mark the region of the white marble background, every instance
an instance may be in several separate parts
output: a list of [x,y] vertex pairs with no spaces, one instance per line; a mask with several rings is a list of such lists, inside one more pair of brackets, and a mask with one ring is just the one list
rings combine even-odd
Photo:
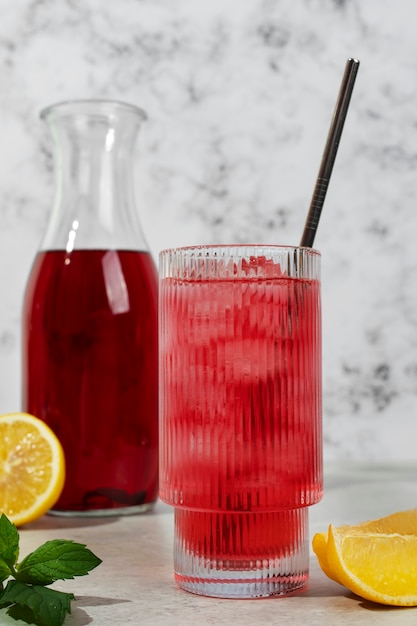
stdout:
[[326,459],[417,459],[417,416],[417,4],[412,0],[119,0],[0,0],[0,282],[2,289],[0,312],[0,413],[20,409],[20,317],[24,285],[51,209],[53,189],[50,137],[37,116],[42,107],[64,99],[96,97],[122,99],[146,108],[149,118],[138,143],[138,201],[146,234],[155,259],[160,248],[182,244],[249,241],[294,244],[299,242],[346,59],[351,55],[360,59],[361,65],[316,242],[323,255],[324,413]]

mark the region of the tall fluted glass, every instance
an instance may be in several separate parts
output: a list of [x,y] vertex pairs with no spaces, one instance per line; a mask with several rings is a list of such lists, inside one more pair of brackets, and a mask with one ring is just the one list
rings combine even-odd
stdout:
[[320,256],[316,250],[305,248],[248,245],[193,247],[166,250],[160,256],[159,324],[160,376],[160,497],[175,508],[175,577],[181,587],[194,593],[222,597],[257,597],[286,594],[304,587],[309,571],[308,507],[320,500],[322,493],[322,446]]

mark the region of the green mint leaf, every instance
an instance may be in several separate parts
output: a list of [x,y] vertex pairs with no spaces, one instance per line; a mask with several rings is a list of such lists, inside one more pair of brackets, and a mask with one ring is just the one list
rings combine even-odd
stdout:
[[33,611],[29,607],[16,604],[13,605],[5,612],[11,617],[16,620],[20,620],[25,622],[28,624],[36,624],[36,618]]
[[19,554],[19,535],[16,527],[7,517],[3,512],[0,517],[0,560],[9,567],[9,571],[12,571],[17,561]]
[[11,576],[13,572],[12,571],[8,564],[3,561],[1,557],[0,558],[0,590],[2,587],[2,582]]
[[73,594],[64,593],[51,589],[42,586],[30,585],[15,581],[9,581],[4,591],[0,596],[0,608],[9,607],[7,612],[11,617],[41,626],[62,626],[67,614],[71,612],[71,602],[74,598]]
[[39,585],[48,585],[57,580],[71,579],[77,576],[82,576],[88,574],[88,572],[98,566],[102,561],[82,544],[69,540],[65,540],[55,539],[47,542],[25,557],[21,563],[16,566],[15,579],[21,582]]

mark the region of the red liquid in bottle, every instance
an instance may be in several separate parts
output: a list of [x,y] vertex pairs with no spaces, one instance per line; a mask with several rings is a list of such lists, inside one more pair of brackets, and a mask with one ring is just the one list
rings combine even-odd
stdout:
[[157,273],[150,254],[146,252],[107,250],[76,250],[69,252],[56,250],[38,253],[27,287],[23,315],[23,409],[45,421],[56,433],[64,448],[67,470],[65,486],[55,510],[76,511],[146,505],[155,501],[157,496],[158,449],[157,392]]

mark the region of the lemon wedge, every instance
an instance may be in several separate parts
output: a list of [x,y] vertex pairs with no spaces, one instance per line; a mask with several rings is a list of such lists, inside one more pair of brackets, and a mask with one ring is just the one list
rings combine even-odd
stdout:
[[320,565],[326,575],[361,597],[382,604],[396,606],[417,606],[417,508],[396,513],[385,517],[355,525],[347,525],[336,528],[330,525],[327,533],[318,533],[314,536],[312,544]]

